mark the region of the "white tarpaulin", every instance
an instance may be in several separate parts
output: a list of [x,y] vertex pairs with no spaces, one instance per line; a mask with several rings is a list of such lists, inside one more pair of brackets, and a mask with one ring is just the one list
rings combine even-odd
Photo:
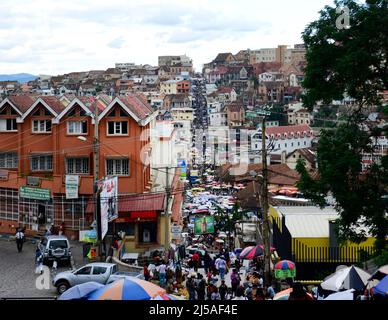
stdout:
[[356,291],[353,289],[349,289],[351,290],[342,291],[332,294],[326,297],[324,300],[354,300],[354,296],[353,292]]

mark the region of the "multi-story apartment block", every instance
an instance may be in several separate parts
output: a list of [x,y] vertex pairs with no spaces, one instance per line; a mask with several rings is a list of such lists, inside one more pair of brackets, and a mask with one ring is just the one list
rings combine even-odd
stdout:
[[[149,132],[157,115],[141,94],[129,94],[125,96],[118,96],[110,101],[99,97],[81,97],[72,99],[66,106],[56,97],[11,96],[0,102],[0,232],[13,232],[18,225],[25,226],[28,234],[53,224],[58,225],[64,222],[69,235],[77,236],[80,229],[88,228],[93,221],[94,206],[93,202],[94,186],[94,127],[98,118],[99,132],[98,140],[99,155],[99,179],[110,176],[118,176],[119,208],[119,218],[115,220],[116,230],[125,230],[131,238],[131,249],[138,250],[153,245],[160,245],[164,239],[161,229],[164,194],[152,194],[146,193],[151,190],[150,165],[145,161],[151,150]],[[66,199],[66,175],[75,175],[79,177],[78,194],[77,199]],[[143,238],[144,229],[151,234],[151,240]],[[97,106],[98,115],[93,114]]]

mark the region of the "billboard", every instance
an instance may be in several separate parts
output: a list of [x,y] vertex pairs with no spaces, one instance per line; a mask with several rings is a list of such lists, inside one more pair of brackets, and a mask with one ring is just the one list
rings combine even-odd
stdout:
[[186,176],[187,170],[186,163],[184,159],[178,159],[178,166],[180,169],[180,179],[181,181],[185,181],[186,180]]
[[108,178],[102,181],[102,185],[100,195],[101,217],[101,238],[103,239],[106,234],[108,230],[108,222],[115,220],[118,216],[118,177],[111,177],[113,178]]
[[201,234],[214,233],[214,217],[212,216],[198,216],[200,217],[195,217],[195,221],[194,223],[195,227],[194,228],[195,234]]

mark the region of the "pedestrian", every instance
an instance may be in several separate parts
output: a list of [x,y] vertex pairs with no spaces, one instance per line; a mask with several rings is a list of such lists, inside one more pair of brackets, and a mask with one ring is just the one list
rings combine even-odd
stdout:
[[239,272],[241,267],[241,263],[239,259],[237,257],[234,264],[234,266],[237,271],[238,272]]
[[272,300],[276,293],[274,287],[275,287],[275,283],[272,282],[267,289],[267,297]]
[[186,284],[187,291],[189,292],[189,300],[196,300],[196,295],[194,279],[192,275],[188,275],[187,277]]
[[289,296],[288,300],[314,300],[314,298],[309,294],[308,294],[303,286],[300,282],[294,282],[292,286],[292,291]]
[[216,261],[215,263],[216,267],[220,274],[221,280],[223,280],[225,276],[226,265],[226,261],[224,260],[222,256],[220,256]]
[[241,278],[236,269],[233,269],[231,276],[230,275],[232,288],[233,295],[235,295],[235,293],[238,287],[240,286]]
[[150,273],[148,269],[147,264],[144,264],[143,270],[143,274],[146,281],[149,281],[150,277]]
[[256,295],[255,293],[254,300],[265,300],[265,296],[264,289],[260,288],[257,288]]
[[42,254],[42,253],[40,249],[38,245],[35,252],[35,264],[37,268],[39,265],[39,259]]
[[211,300],[221,300],[221,297],[218,291],[218,288],[214,286],[214,289],[211,295]]
[[200,257],[197,251],[193,254],[192,259],[193,267],[195,272],[199,271],[198,270],[199,265],[200,261]]
[[204,265],[205,273],[207,274],[211,265],[212,260],[209,253],[206,250],[204,257]]
[[205,300],[205,296],[206,292],[205,291],[206,287],[206,283],[204,277],[201,275],[203,274],[198,273],[197,276],[197,283],[196,288],[198,300],[203,301]]
[[64,233],[65,226],[65,222],[63,220],[61,224],[60,224],[58,233],[59,235],[63,235]]
[[228,290],[228,288],[226,284],[225,285],[225,280],[221,280],[221,284],[219,288],[219,292],[221,299],[221,300],[225,300]]
[[[252,283],[249,282],[247,287],[244,292],[247,299],[248,300],[253,300],[253,287]],[[236,291],[236,296],[237,294],[237,289]]]
[[212,281],[208,284],[207,289],[207,299],[210,300],[211,300],[212,293],[214,292],[216,288],[214,283]]
[[238,287],[236,291],[236,296],[231,300],[247,300],[247,299],[244,295],[244,288],[240,286],[241,287]]
[[166,269],[167,269],[166,265],[163,260],[161,264],[158,268],[159,276],[159,282],[161,287],[165,287],[166,285]]
[[15,236],[16,240],[17,249],[19,253],[22,251],[24,240],[24,234],[20,228],[18,228],[18,229]]

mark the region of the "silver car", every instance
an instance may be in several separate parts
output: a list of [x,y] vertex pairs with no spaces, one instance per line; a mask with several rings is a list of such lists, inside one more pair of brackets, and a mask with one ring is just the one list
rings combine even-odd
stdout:
[[86,265],[78,269],[71,271],[62,272],[56,275],[53,281],[53,285],[57,288],[58,293],[61,294],[71,287],[83,283],[93,281],[103,284],[107,283],[111,275],[115,274],[118,270],[116,264],[108,263],[104,263],[94,262]]
[[48,236],[45,236],[40,242],[38,246],[42,254],[43,258],[43,264],[47,265],[55,261],[60,262],[64,262],[69,265],[71,264],[71,247],[68,238],[65,236],[52,235]]

